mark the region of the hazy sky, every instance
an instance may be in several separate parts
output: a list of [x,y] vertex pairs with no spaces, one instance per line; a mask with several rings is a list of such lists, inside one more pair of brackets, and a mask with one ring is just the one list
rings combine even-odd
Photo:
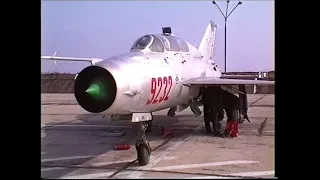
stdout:
[[[161,33],[163,26],[171,26],[174,34],[183,38],[192,44],[200,45],[199,44],[210,19],[219,25],[218,26],[214,59],[217,63],[222,71],[224,70],[224,19],[217,7],[208,1],[108,1],[42,1],[41,20],[41,55],[53,55],[54,51],[58,51],[57,56],[87,57],[106,58],[129,51],[134,41],[145,34],[156,33]],[[244,1],[232,14],[228,19],[227,40],[227,71],[265,71],[274,70],[274,1],[269,0],[267,1]],[[76,73],[89,64],[84,63],[62,62],[55,66],[53,62],[46,62],[42,61],[42,71],[69,72]],[[229,5],[229,12],[236,6],[238,1],[231,1]],[[226,1],[217,1],[219,5],[224,12],[226,5]]]

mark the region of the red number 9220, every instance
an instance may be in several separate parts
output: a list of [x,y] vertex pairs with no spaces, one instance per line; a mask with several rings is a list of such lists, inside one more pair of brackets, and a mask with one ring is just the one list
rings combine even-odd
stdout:
[[151,78],[151,98],[147,101],[146,105],[151,104],[162,103],[160,102],[165,101],[169,99],[168,93],[169,95],[172,85],[172,77],[170,76],[166,77]]

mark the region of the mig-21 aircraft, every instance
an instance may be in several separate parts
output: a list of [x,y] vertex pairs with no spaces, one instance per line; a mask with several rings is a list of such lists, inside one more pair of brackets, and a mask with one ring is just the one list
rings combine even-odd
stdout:
[[216,63],[212,60],[217,27],[215,23],[210,21],[199,47],[197,48],[181,38],[172,34],[170,27],[162,28],[162,34],[148,34],[141,37],[136,40],[131,48],[130,52],[114,56],[107,59],[91,58],[57,57],[59,56],[41,56],[42,60],[65,61],[87,61],[92,64],[77,74],[75,79],[74,92],[75,97],[80,106],[87,111],[93,113],[100,113],[108,115],[123,115],[132,114],[132,122],[135,133],[138,162],[142,166],[149,163],[151,149],[145,134],[147,128],[153,117],[152,112],[161,110],[173,107],[177,107],[178,112],[183,110],[190,106],[199,95],[201,86],[219,86],[231,89],[235,86],[266,84],[274,84],[274,81],[269,81],[240,79],[235,75],[230,76],[222,74]]

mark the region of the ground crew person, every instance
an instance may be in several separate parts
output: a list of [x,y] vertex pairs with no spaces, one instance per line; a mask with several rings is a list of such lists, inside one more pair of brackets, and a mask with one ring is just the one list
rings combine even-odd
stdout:
[[209,87],[205,87],[201,88],[202,99],[203,109],[204,118],[205,128],[207,133],[210,134],[212,133],[210,122],[211,121],[210,116],[210,98],[211,100],[210,94],[211,94],[209,90]]
[[[222,102],[221,95],[222,89],[219,87],[215,86],[211,86],[209,87],[205,87],[203,91],[203,99],[202,97],[203,103],[203,109],[205,126],[207,133],[212,133],[217,136],[221,136],[221,125],[219,121],[218,116],[219,112],[221,112],[222,108]],[[211,128],[211,122],[212,124],[212,131]]]
[[239,93],[239,97],[227,91],[224,91],[223,96],[225,100],[224,103],[224,107],[227,113],[228,119],[227,118],[226,136],[231,137],[237,137],[239,132],[239,124],[243,122],[244,120],[245,119],[250,122],[247,112],[248,112],[248,102],[247,97],[246,90],[244,85],[239,85],[239,89],[241,93]]
[[[205,126],[207,133],[211,134],[212,132],[216,136],[223,137],[225,135],[229,137],[237,137],[239,129],[237,119],[238,121],[239,103],[239,98],[233,94],[225,90],[218,86],[210,86],[201,88],[200,93],[202,94],[202,98],[204,118]],[[227,115],[227,124],[226,129],[224,135],[221,132],[221,126],[220,122],[224,117],[224,109]],[[169,116],[174,117],[177,106],[170,108],[167,114]],[[212,130],[211,127],[211,122],[212,124]],[[199,113],[194,113],[197,114]]]
[[[218,117],[217,117],[219,122],[224,119],[224,115],[225,113],[223,107],[222,105],[222,109],[221,107],[218,113]],[[222,99],[222,103],[223,105],[223,101]]]
[[227,91],[223,90],[222,89],[223,104],[223,108],[225,109],[227,116],[227,124],[225,132],[225,135],[228,137],[236,137],[238,136],[239,128],[238,117],[239,113],[239,98],[235,95]]

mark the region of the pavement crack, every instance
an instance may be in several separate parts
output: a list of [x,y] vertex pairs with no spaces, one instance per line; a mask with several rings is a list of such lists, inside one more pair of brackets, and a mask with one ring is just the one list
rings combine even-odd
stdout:
[[265,119],[261,124],[260,128],[258,130],[258,136],[261,136],[264,128],[266,125],[267,119],[269,118],[265,118]]
[[264,95],[255,101],[251,103],[248,107],[251,107],[256,103],[268,95],[266,94]]

